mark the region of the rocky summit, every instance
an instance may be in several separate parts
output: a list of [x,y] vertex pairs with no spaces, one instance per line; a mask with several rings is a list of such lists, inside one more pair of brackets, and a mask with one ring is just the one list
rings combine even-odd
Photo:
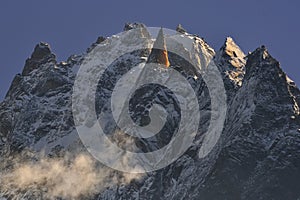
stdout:
[[[200,52],[212,58],[221,74],[227,94],[227,113],[223,130],[215,148],[204,158],[199,157],[199,150],[201,146],[202,134],[208,127],[211,116],[211,103],[207,86],[197,71],[206,69],[193,69],[186,61],[167,51],[164,43],[163,50],[142,49],[125,55],[112,64],[99,81],[96,96],[97,114],[110,108],[110,99],[113,88],[119,78],[133,66],[159,58],[161,64],[177,70],[188,79],[199,99],[199,106],[201,110],[201,125],[193,143],[186,152],[170,165],[160,170],[143,174],[122,173],[109,168],[92,158],[83,145],[77,134],[72,113],[72,91],[77,72],[85,58],[94,56],[100,48],[107,48],[107,57],[118,48],[127,48],[114,36],[106,38],[100,37],[82,55],[73,55],[63,62],[58,62],[48,43],[42,42],[35,46],[33,53],[26,61],[22,73],[16,75],[0,107],[0,199],[96,199],[101,200],[120,199],[177,199],[213,200],[236,199],[250,200],[265,199],[291,200],[300,198],[300,187],[298,183],[300,178],[300,92],[296,85],[281,68],[279,62],[271,56],[267,49],[263,46],[246,55],[232,38],[228,37],[221,48],[215,51],[200,37],[188,33],[180,24],[177,28],[178,36],[183,35],[193,38],[193,49],[189,57],[199,57]],[[127,136],[118,135],[110,137],[114,141],[132,141],[143,152],[153,151],[166,145],[172,137],[172,132],[177,129],[180,111],[175,100],[170,100],[172,94],[164,87],[151,86],[137,91],[130,105],[133,113],[132,117],[137,124],[146,124],[149,119],[149,108],[154,102],[164,106],[170,115],[161,133],[149,139],[137,139]],[[108,121],[103,122],[108,132],[116,129],[116,123],[108,116]],[[125,24],[124,31],[146,27],[139,23]],[[134,39],[152,45],[152,40],[143,39],[145,34],[142,30]],[[159,39],[167,42],[172,39],[161,31]],[[115,41],[120,45],[112,48]]]

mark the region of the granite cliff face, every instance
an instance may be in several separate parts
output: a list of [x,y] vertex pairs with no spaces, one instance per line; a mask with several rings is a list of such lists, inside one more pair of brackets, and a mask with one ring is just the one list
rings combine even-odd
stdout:
[[[161,170],[126,179],[127,175],[111,170],[104,170],[109,175],[105,185],[92,182],[93,192],[84,191],[77,195],[62,193],[51,193],[53,185],[48,184],[48,176],[44,176],[45,182],[30,182],[19,187],[12,183],[10,190],[6,187],[0,188],[0,198],[7,199],[19,198],[30,199],[135,199],[281,199],[300,199],[300,187],[298,183],[300,176],[300,91],[292,80],[283,72],[278,61],[273,58],[263,46],[246,56],[231,38],[227,38],[223,46],[216,52],[201,38],[188,34],[180,25],[178,35],[185,34],[194,38],[194,57],[203,52],[213,58],[222,76],[227,95],[227,114],[223,131],[217,145],[207,157],[199,158],[198,154],[201,144],[201,132],[205,131],[209,123],[211,107],[207,87],[199,74],[183,60],[171,53],[167,54],[169,65],[183,74],[196,89],[202,114],[201,126],[193,144],[184,155],[167,167]],[[38,163],[39,157],[35,155],[43,151],[43,156],[50,159],[62,158],[68,154],[74,155],[86,152],[77,134],[72,117],[72,89],[78,69],[85,57],[93,55],[101,44],[105,43],[109,53],[109,47],[117,37],[104,38],[100,37],[83,55],[73,55],[65,62],[58,63],[48,44],[42,42],[36,46],[30,58],[26,62],[22,73],[16,75],[4,100],[0,105],[0,175],[3,182],[15,167],[25,162]],[[147,121],[149,113],[146,108],[152,101],[174,106],[174,112],[163,133],[148,141],[134,141],[144,151],[153,150],[166,144],[173,134],[167,134],[176,128],[178,117],[176,101],[170,102],[167,97],[172,97],[165,88],[150,87],[140,91],[131,103],[132,108],[138,108],[133,117],[138,124]],[[117,60],[99,82],[99,88],[96,93],[98,113],[108,105],[109,96],[117,79],[132,66],[147,62],[151,49],[136,51]],[[144,27],[144,25],[135,23],[125,25],[124,31]],[[99,163],[94,169],[105,168]],[[135,37],[142,38],[143,33]],[[158,94],[157,98],[148,98]],[[143,43],[152,42],[145,39]],[[166,36],[165,41],[171,40]],[[120,65],[123,70],[119,70]]]

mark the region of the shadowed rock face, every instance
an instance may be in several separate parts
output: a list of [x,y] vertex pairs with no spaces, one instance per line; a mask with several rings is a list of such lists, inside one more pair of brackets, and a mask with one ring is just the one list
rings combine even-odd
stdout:
[[[294,116],[295,111],[292,105],[294,97],[289,93],[291,85],[287,81],[287,77],[280,67],[278,62],[273,58],[269,54],[265,48],[259,48],[248,56],[245,76],[243,80],[243,84],[236,93],[229,107],[227,123],[224,132],[223,143],[223,147],[215,165],[199,194],[204,199],[297,199],[299,196],[299,186],[295,185],[299,176],[299,169],[300,135],[295,131],[299,125],[299,115],[293,120],[289,117]],[[237,108],[243,108],[240,113]]]
[[[195,142],[184,155],[169,166],[158,171],[146,174],[140,178],[123,185],[113,184],[86,199],[193,199],[198,200],[251,199],[298,199],[300,195],[299,179],[300,175],[300,122],[299,111],[300,93],[295,83],[286,76],[279,64],[268,52],[265,47],[260,47],[246,57],[241,50],[231,38],[227,38],[223,46],[216,54],[214,60],[222,74],[228,98],[228,108],[224,129],[218,144],[208,157],[201,159],[197,156],[201,143]],[[50,50],[49,45],[42,43],[35,47],[33,54],[26,62],[23,72],[16,76],[4,100],[0,105],[0,172],[9,169],[11,165],[2,165],[12,156],[19,155],[25,148],[34,151],[46,150],[46,154],[52,157],[76,150],[81,152],[85,152],[75,131],[71,109],[72,88],[78,67],[86,54],[71,57],[64,63],[56,63],[54,54]],[[129,55],[116,61],[102,78],[99,83],[100,90],[96,93],[99,108],[107,106],[110,93],[116,81],[131,67],[146,61],[158,63],[174,68],[189,78],[195,75],[193,70],[189,70],[183,61],[171,53],[167,54],[162,29],[152,52],[146,51],[133,52]],[[210,100],[205,83],[199,75],[199,79],[189,79],[190,83],[197,88],[197,95],[201,96],[200,106],[203,110],[201,128],[206,127],[209,120]],[[134,116],[136,120],[143,122],[143,117],[148,117],[146,108],[151,99],[149,87],[144,90],[131,102],[132,106],[140,109]],[[37,193],[27,189],[24,193],[28,199],[38,199],[47,190],[39,188]],[[153,100],[162,103],[172,94],[162,88],[157,88],[159,97]],[[136,142],[146,150],[145,144],[150,145],[151,150],[166,144],[156,144],[154,140]],[[200,38],[196,37],[200,49],[214,54],[206,43]],[[126,25],[125,30],[141,27],[145,25],[135,23]],[[166,132],[177,126],[172,120],[166,128]],[[88,54],[95,50],[97,44],[93,44],[93,48],[89,50]]]
[[22,73],[23,76],[29,75],[29,73],[38,68],[41,64],[49,62],[56,62],[55,58],[57,57],[51,52],[50,47],[47,43],[41,42],[35,46],[34,50],[30,58],[26,60],[25,66]]

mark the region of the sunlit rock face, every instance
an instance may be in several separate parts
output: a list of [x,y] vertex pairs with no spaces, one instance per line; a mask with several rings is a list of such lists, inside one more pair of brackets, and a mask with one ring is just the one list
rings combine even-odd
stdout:
[[[199,51],[213,58],[222,76],[227,95],[228,106],[224,129],[216,148],[204,159],[198,156],[201,134],[209,124],[211,104],[207,87],[200,75],[189,69],[189,65],[167,50],[166,41],[173,39],[163,34],[163,29],[159,32],[156,42],[144,38],[144,33],[137,34],[134,39],[144,42],[153,48],[133,52],[118,59],[109,69],[99,82],[100,89],[96,94],[98,108],[106,107],[115,82],[131,67],[143,63],[157,63],[164,67],[172,67],[182,73],[197,90],[197,94],[201,100],[201,129],[194,142],[187,152],[169,166],[158,171],[139,175],[120,173],[106,167],[95,161],[86,151],[79,138],[73,123],[71,98],[74,81],[79,67],[86,56],[93,56],[101,42],[106,42],[108,56],[114,50],[109,42],[118,38],[100,38],[83,54],[70,56],[67,61],[58,63],[48,44],[42,42],[36,46],[32,55],[26,62],[23,72],[15,77],[4,100],[0,105],[0,199],[107,199],[193,199],[197,200],[216,199],[279,199],[298,199],[300,195],[299,179],[300,175],[300,119],[299,114],[300,92],[294,82],[287,77],[276,60],[270,55],[265,47],[261,47],[246,56],[232,38],[227,38],[223,46],[216,53],[202,38],[188,33],[180,26],[177,31],[179,36],[183,34],[194,39],[193,56],[202,62]],[[139,107],[138,112],[133,115],[138,122],[147,122],[148,101],[153,93],[148,87],[131,102],[132,107]],[[132,141],[144,151],[153,150],[168,143],[170,135],[161,135],[148,141]],[[172,116],[179,118],[179,110],[174,102],[166,101],[171,94],[163,88],[158,88],[157,92],[160,96],[154,100],[176,108]],[[142,24],[134,23],[125,25],[125,31],[146,26]],[[165,130],[173,130],[178,125],[171,120]],[[118,141],[130,140],[133,138],[117,135],[114,139]],[[156,140],[164,141],[157,145]],[[108,126],[115,123],[107,121]]]
[[169,68],[170,64],[168,56],[167,48],[163,32],[163,29],[160,29],[160,30],[157,37],[155,42],[154,43],[151,53],[148,59],[148,63],[156,63],[161,64]]

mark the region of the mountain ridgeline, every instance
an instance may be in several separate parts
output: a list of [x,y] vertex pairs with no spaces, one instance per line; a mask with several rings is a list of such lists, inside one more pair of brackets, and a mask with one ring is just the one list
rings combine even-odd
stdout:
[[[112,64],[99,82],[99,87],[96,94],[98,113],[110,106],[110,98],[113,87],[126,70],[141,63],[156,62],[175,69],[184,75],[195,89],[201,111],[201,119],[199,131],[192,145],[183,155],[170,165],[157,171],[135,175],[115,171],[94,160],[86,150],[78,136],[73,120],[72,109],[72,88],[79,68],[87,56],[93,56],[99,45],[105,43],[109,55],[109,46],[117,37],[99,37],[84,54],[71,56],[64,62],[57,62],[56,57],[47,43],[42,42],[35,47],[31,57],[27,59],[22,73],[16,75],[0,107],[0,199],[97,199],[101,200],[120,199],[185,199],[206,200],[243,199],[247,200],[266,199],[291,200],[300,198],[300,118],[300,92],[296,85],[285,73],[280,66],[279,62],[272,57],[264,46],[258,48],[246,56],[232,38],[228,37],[218,52],[211,48],[201,37],[187,33],[180,24],[177,28],[177,34],[193,37],[194,43],[194,57],[200,51],[212,57],[222,76],[227,96],[227,113],[223,130],[216,146],[206,158],[199,158],[198,153],[201,145],[202,135],[209,125],[211,104],[207,87],[200,74],[193,70],[186,61],[167,51],[166,43],[154,50],[146,49],[133,52],[128,56],[122,57]],[[147,123],[149,112],[147,108],[154,103],[170,105],[165,108],[170,115],[162,133],[147,140],[124,136],[123,140],[132,140],[135,145],[146,152],[155,150],[167,144],[172,137],[172,132],[178,128],[176,120],[180,120],[180,109],[176,104],[176,100],[168,100],[172,95],[166,88],[151,86],[138,91],[130,103],[131,108],[136,108],[132,118],[139,124]],[[142,23],[125,24],[124,31],[146,27]],[[107,120],[105,126],[108,131],[115,130],[115,122]],[[159,40],[168,41],[169,37],[161,32]],[[116,142],[122,137],[118,135],[111,139]],[[144,33],[135,37],[142,37]],[[157,98],[152,97],[158,94]]]

